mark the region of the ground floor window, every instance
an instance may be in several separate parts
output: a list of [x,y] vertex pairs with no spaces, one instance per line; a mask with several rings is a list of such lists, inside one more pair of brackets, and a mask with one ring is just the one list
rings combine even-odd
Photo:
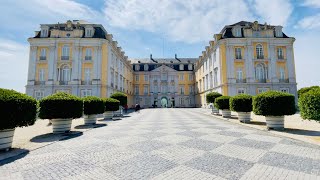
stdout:
[[280,88],[280,91],[285,93],[289,93],[289,88]]
[[70,93],[70,90],[68,89],[57,89],[56,92],[57,94],[59,92]]
[[38,100],[42,99],[44,96],[44,91],[42,90],[38,90],[34,92],[34,97]]
[[258,88],[258,94],[268,91],[269,91],[269,88]]
[[92,94],[92,90],[90,89],[82,89],[81,92],[81,97],[85,97],[93,95]]
[[237,90],[237,94],[245,94],[245,88],[238,88]]

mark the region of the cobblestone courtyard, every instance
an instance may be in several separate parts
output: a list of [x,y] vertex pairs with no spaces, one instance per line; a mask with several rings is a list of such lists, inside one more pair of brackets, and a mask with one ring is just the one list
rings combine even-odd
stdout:
[[58,142],[30,152],[26,156],[8,160],[0,161],[0,179],[86,179],[207,179],[320,179],[320,150],[319,146],[309,144],[274,135],[266,131],[262,131],[217,119],[212,116],[201,114],[198,109],[146,109],[138,113],[134,113],[120,121],[111,122],[106,126],[87,131],[81,136]]

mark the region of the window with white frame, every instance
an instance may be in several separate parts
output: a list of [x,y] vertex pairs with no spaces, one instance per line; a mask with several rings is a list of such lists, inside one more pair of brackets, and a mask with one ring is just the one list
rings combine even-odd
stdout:
[[70,68],[66,65],[65,65],[63,66],[62,67],[60,73],[60,81],[61,81],[65,82],[70,81],[71,77],[71,72]]
[[285,93],[289,93],[289,88],[280,88],[280,91]]
[[258,64],[255,69],[255,74],[256,80],[260,81],[264,81],[266,79],[266,75],[265,68],[263,64]]
[[138,83],[139,79],[139,75],[135,75],[135,81],[137,81]]
[[241,32],[241,28],[237,28],[236,27],[235,32],[236,37],[241,37],[242,33]]
[[145,64],[144,67],[144,71],[148,71],[149,67],[148,64]]
[[243,77],[243,72],[242,68],[237,68],[237,76],[236,77],[238,81],[242,81]]
[[70,49],[69,45],[64,45],[62,48],[62,55],[61,60],[69,60]]
[[206,87],[205,87],[207,91],[209,84],[209,79],[207,74],[205,77],[206,85]]
[[180,105],[184,105],[184,98],[182,96],[180,99]]
[[179,65],[179,70],[182,70],[180,71],[184,70],[184,65],[182,64]]
[[46,48],[41,48],[40,53],[40,60],[46,60]]
[[237,90],[237,94],[245,94],[245,88],[238,88]]
[[213,86],[213,78],[212,80],[213,76],[212,72],[210,72],[209,79],[209,87],[212,88]]
[[189,81],[192,81],[193,79],[193,74],[189,74]]
[[153,86],[153,93],[158,93],[158,86]]
[[258,94],[269,91],[269,88],[258,88]]
[[42,90],[37,90],[34,92],[34,96],[36,100],[39,100],[43,98],[44,96],[44,91]]
[[86,51],[85,56],[85,60],[92,60],[92,49],[90,48],[86,48],[86,49],[85,53]]
[[140,67],[137,63],[135,66],[135,71],[139,71],[140,69]]
[[188,66],[188,70],[192,70],[192,64],[189,64]]
[[184,86],[180,86],[180,94],[183,94],[181,95],[185,94],[185,91]]
[[161,76],[161,80],[167,80],[168,76],[166,73],[162,73]]
[[145,81],[149,81],[149,75],[144,75],[144,79]]
[[92,95],[92,90],[90,89],[82,89],[81,92],[81,97],[93,96]]
[[279,70],[280,79],[283,80],[285,79],[285,69],[282,67],[280,67]]
[[139,93],[139,86],[137,85],[135,85],[135,94],[138,95]]
[[41,37],[48,37],[48,29],[46,28],[44,29],[42,29],[41,32]]
[[39,77],[39,81],[45,81],[45,69],[39,69],[39,76],[38,74]]
[[192,94],[193,94],[194,90],[193,88],[195,88],[191,85],[189,85],[189,93]]
[[263,48],[261,44],[258,44],[256,47],[256,51],[257,59],[264,59],[263,50]]
[[218,68],[215,68],[214,71],[214,86],[215,88],[218,84],[218,76],[217,78],[218,74]]
[[149,92],[149,89],[147,85],[144,85],[144,93],[146,96]]
[[278,47],[277,50],[277,55],[278,59],[284,59],[283,53],[283,49],[280,47]]
[[184,74],[180,74],[179,77],[181,82],[182,81],[184,80]]
[[93,32],[94,32],[93,28],[89,27],[88,26],[85,30],[85,34],[86,32],[85,36],[88,37],[92,37],[93,36]]
[[84,80],[87,85],[91,80],[91,69],[89,68],[85,68],[84,71]]
[[114,87],[114,70],[112,68],[110,72],[111,72],[111,87]]
[[235,55],[236,59],[242,59],[241,50],[241,48],[235,48]]

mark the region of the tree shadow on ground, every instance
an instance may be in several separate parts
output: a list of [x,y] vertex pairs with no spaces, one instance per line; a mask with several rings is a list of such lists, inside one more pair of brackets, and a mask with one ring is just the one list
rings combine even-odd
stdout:
[[69,132],[64,134],[64,137],[58,141],[62,141],[72,139],[80,136],[83,135],[83,132],[79,131],[71,131]]
[[287,133],[299,135],[312,136],[319,136],[320,138],[320,131],[309,130],[301,129],[289,128],[285,128],[284,132],[285,131]]
[[29,152],[29,150],[20,148],[12,148],[8,151],[0,151],[0,167],[6,164],[13,162],[26,156]]
[[77,131],[70,131],[70,132],[58,134],[48,133],[49,134],[44,134],[36,136],[29,140],[32,142],[38,143],[49,142],[60,141],[65,139],[69,139],[80,136],[84,133],[83,132]]
[[106,124],[94,124],[90,125],[79,125],[73,128],[78,129],[85,129],[94,128],[98,128],[103,127],[108,125]]

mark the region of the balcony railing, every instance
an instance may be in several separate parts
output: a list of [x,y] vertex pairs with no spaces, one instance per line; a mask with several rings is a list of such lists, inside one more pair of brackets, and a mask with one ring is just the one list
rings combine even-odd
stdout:
[[236,79],[236,83],[246,83],[246,79]]
[[68,85],[68,81],[59,81],[59,85]]
[[92,81],[81,81],[81,85],[92,85]]
[[259,55],[258,54],[257,59],[264,59],[264,56],[263,55]]
[[92,60],[92,56],[85,56],[85,60]]
[[257,82],[260,83],[266,83],[266,79],[257,79]]
[[46,60],[46,56],[40,56],[39,59],[42,60]]
[[242,56],[236,56],[236,60],[241,60],[242,58]]
[[61,60],[69,60],[69,56],[61,56]]
[[45,81],[35,81],[35,85],[45,85]]
[[289,79],[279,79],[279,82],[282,83],[289,83]]
[[279,61],[280,60],[283,60],[284,58],[284,56],[278,56]]

